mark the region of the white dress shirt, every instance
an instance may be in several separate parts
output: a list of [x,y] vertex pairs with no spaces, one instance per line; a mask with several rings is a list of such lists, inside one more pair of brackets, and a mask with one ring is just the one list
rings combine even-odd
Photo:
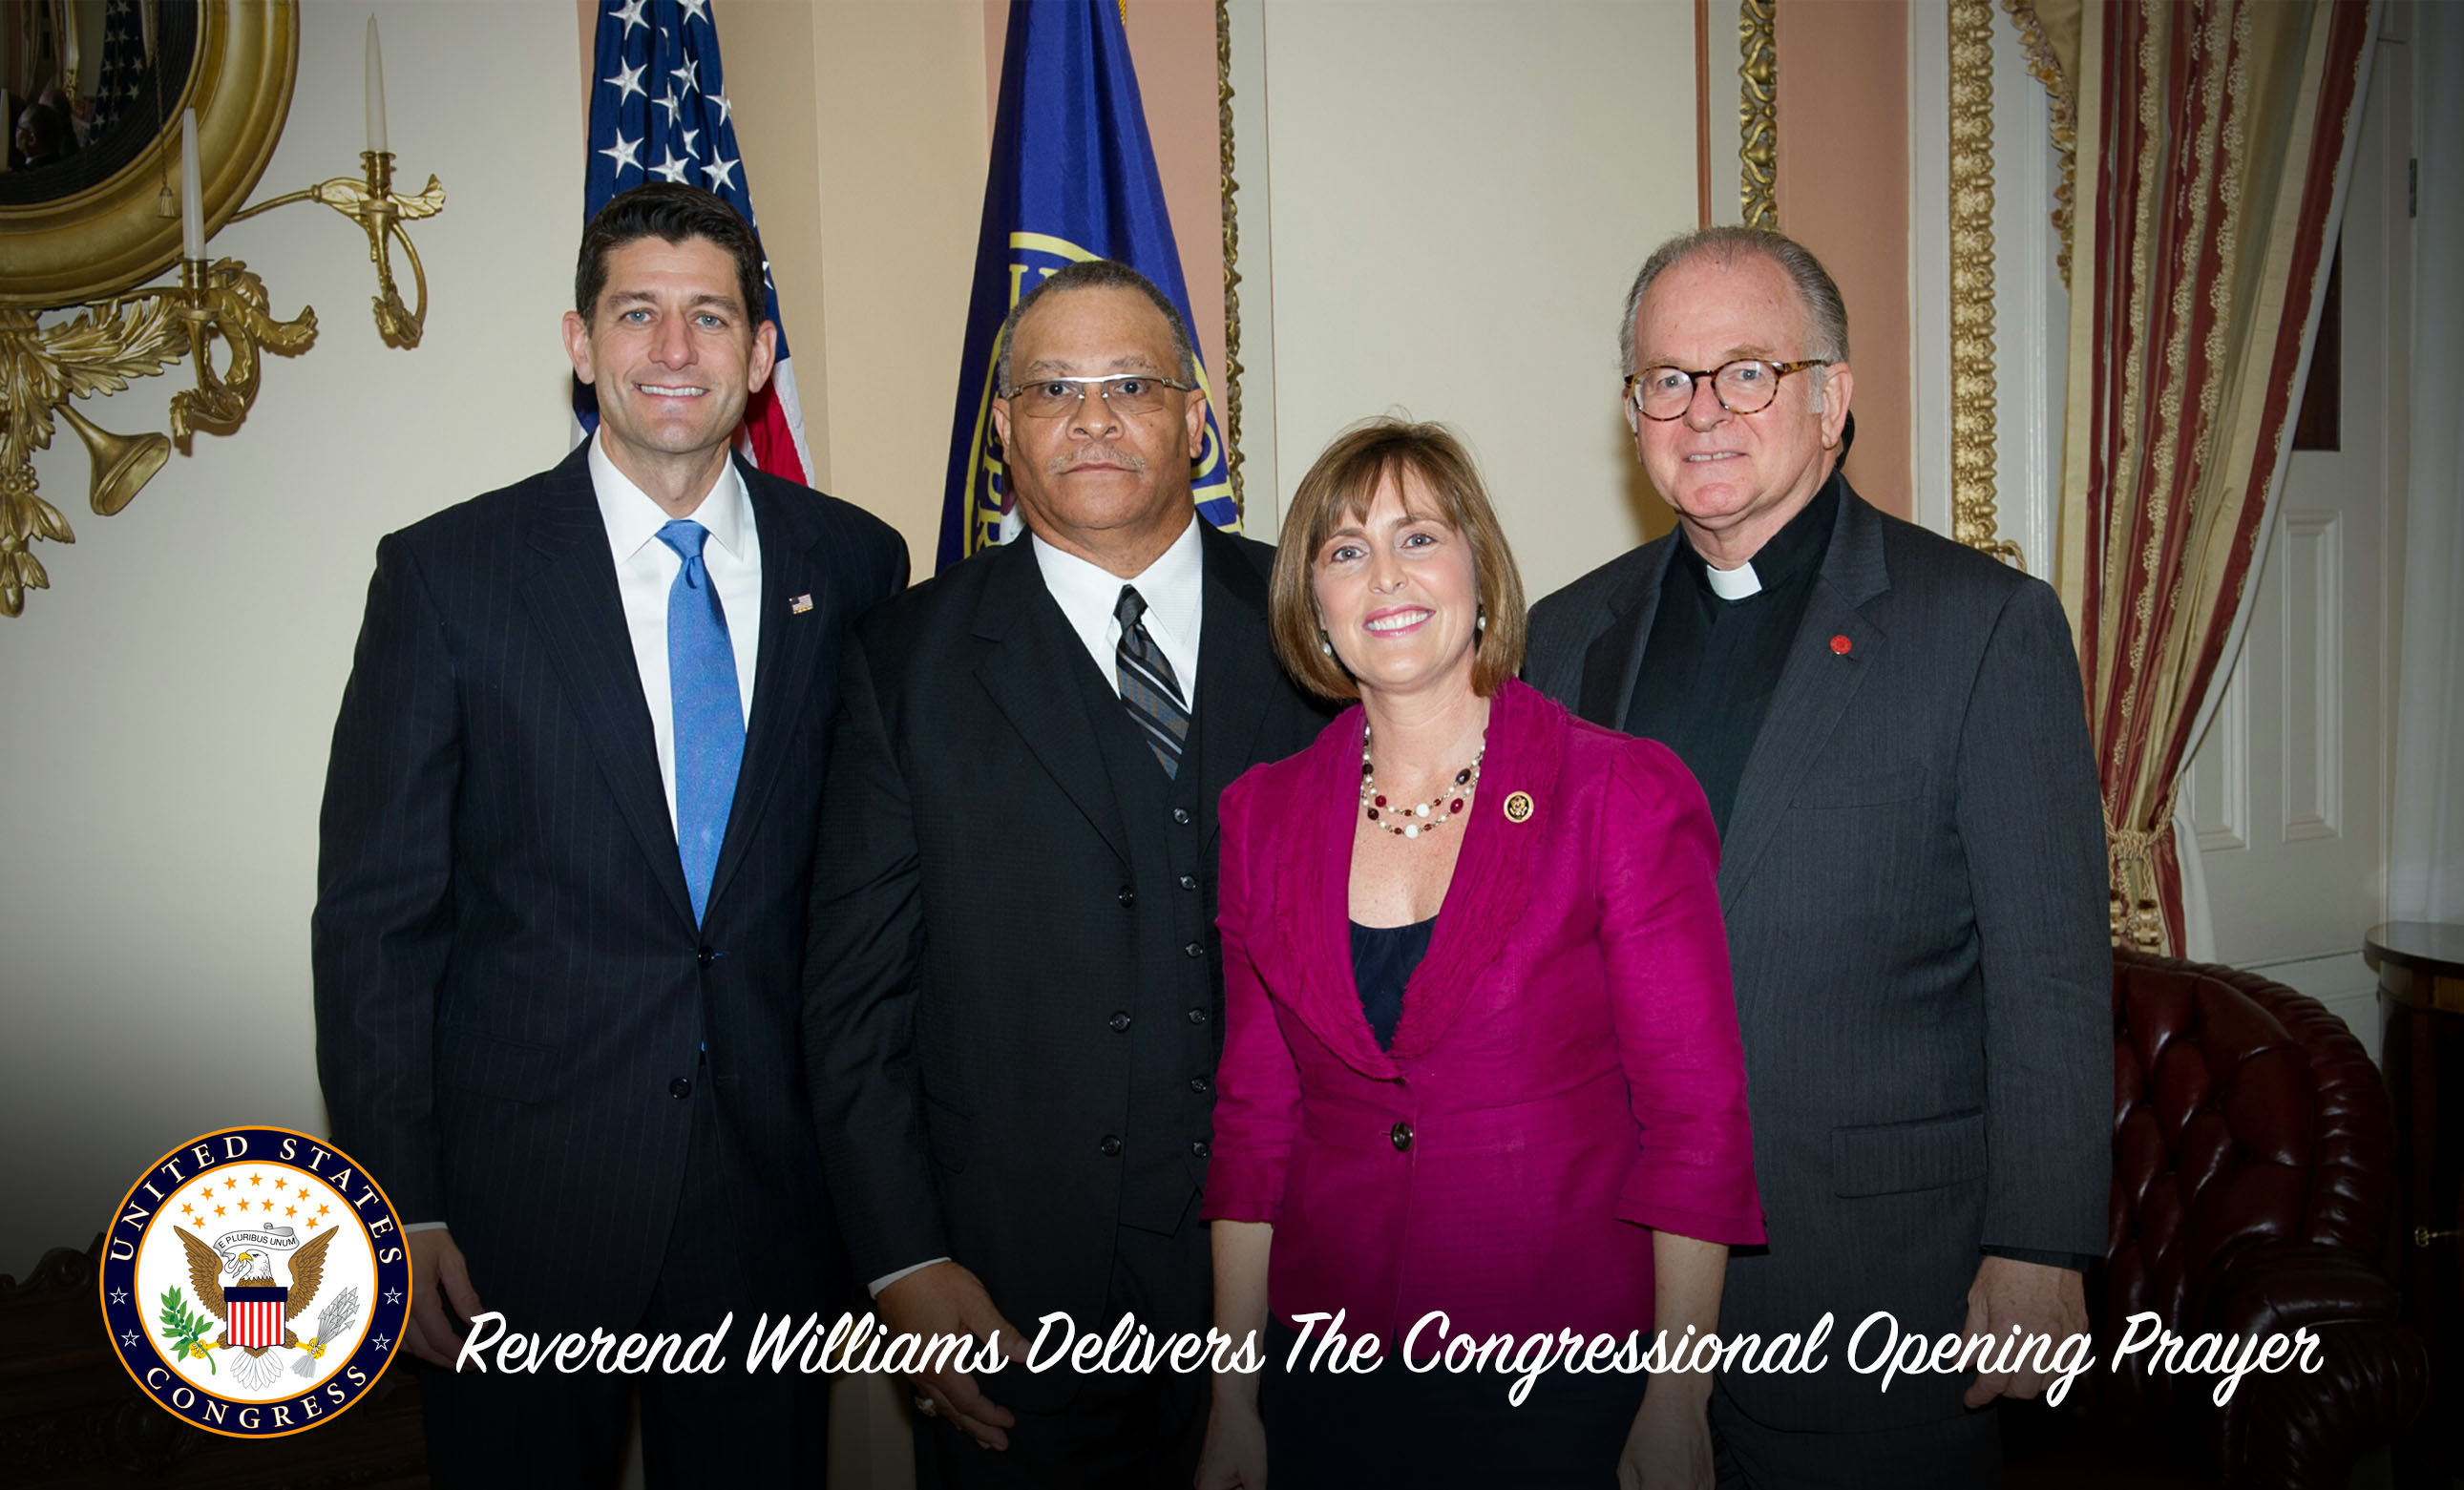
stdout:
[[1114,612],[1124,584],[1134,585],[1148,608],[1143,618],[1147,630],[1171,665],[1185,706],[1195,708],[1203,594],[1203,557],[1198,517],[1193,510],[1188,525],[1171,546],[1144,571],[1127,581],[1091,562],[1031,536],[1030,540],[1046,586],[1116,695],[1119,690],[1116,651],[1122,629]]
[[[676,795],[673,707],[669,668],[668,598],[683,561],[657,535],[671,515],[613,465],[594,435],[588,459],[594,491],[612,551],[627,624],[652,726],[659,767],[672,825]],[[691,517],[709,532],[702,558],[723,606],[736,662],[739,703],[749,726],[761,623],[760,556],[758,530],[743,479],[731,459]]]
[[[1195,707],[1202,612],[1203,557],[1198,519],[1194,509],[1188,525],[1166,552],[1135,578],[1125,581],[1095,564],[1029,535],[1029,539],[1046,587],[1117,696],[1119,690],[1116,651],[1122,629],[1115,612],[1123,584],[1134,585],[1148,608],[1142,619],[1149,633],[1171,665],[1185,706]],[[874,1279],[868,1285],[874,1298],[889,1284],[950,1258],[925,1260]]]

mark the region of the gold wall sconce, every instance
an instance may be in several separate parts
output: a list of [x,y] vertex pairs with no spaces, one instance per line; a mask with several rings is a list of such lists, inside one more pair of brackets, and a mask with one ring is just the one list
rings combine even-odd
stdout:
[[[9,34],[40,36],[46,20],[55,30],[65,103],[95,118],[83,149],[0,173],[0,616],[21,615],[28,591],[50,586],[33,543],[76,541],[68,520],[38,493],[33,452],[50,447],[56,414],[86,443],[93,462],[88,505],[97,515],[117,515],[178,450],[190,453],[194,432],[234,433],[256,401],[264,353],[297,356],[313,346],[319,330],[313,306],[287,320],[274,317],[267,285],[242,259],[208,256],[211,230],[297,202],[321,202],[363,230],[379,284],[371,305],[380,339],[397,349],[419,345],[428,306],[424,270],[404,224],[439,213],[446,194],[434,175],[416,196],[397,194],[385,134],[382,68],[373,18],[367,39],[368,139],[361,171],[244,207],[279,138],[296,78],[298,11],[296,0],[142,0],[105,23],[100,0],[0,0]],[[113,434],[77,412],[73,402],[117,391],[185,361],[193,363],[194,385],[172,395],[167,433]],[[142,20],[142,45],[123,33],[104,50],[123,59],[117,86],[107,65],[98,90],[80,62],[80,36]],[[405,304],[393,273],[397,247],[409,273],[414,303]],[[177,153],[182,190],[172,195],[166,163]],[[28,100],[11,96],[11,129]],[[150,283],[176,263],[176,283]]]

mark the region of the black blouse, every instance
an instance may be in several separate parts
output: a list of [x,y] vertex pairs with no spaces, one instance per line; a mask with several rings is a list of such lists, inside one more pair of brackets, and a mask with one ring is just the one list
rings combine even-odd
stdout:
[[1380,1049],[1388,1049],[1401,1015],[1404,990],[1408,979],[1427,952],[1436,923],[1434,918],[1406,926],[1373,928],[1354,922],[1351,924],[1351,945],[1355,980],[1366,1016]]

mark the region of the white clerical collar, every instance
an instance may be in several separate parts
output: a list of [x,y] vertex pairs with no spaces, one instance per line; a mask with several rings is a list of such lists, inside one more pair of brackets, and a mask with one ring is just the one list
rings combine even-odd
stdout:
[[[592,435],[587,461],[596,498],[618,563],[623,563],[658,534],[671,516],[605,456],[601,433]],[[749,496],[732,457],[725,461],[715,482],[690,516],[707,530],[711,539],[732,556],[741,556],[747,523],[751,521]]]
[[1124,583],[1134,586],[1147,604],[1149,626],[1160,625],[1173,641],[1186,644],[1194,656],[1202,598],[1203,559],[1198,518],[1193,508],[1190,521],[1174,543],[1140,574],[1126,581],[1085,559],[1062,549],[1030,533],[1029,539],[1046,586],[1072,625],[1098,655],[1109,655],[1111,644],[1106,639]]
[[1726,570],[1705,563],[1705,574],[1714,594],[1724,601],[1739,601],[1760,593],[1763,587],[1750,561],[1747,560],[1734,569]]

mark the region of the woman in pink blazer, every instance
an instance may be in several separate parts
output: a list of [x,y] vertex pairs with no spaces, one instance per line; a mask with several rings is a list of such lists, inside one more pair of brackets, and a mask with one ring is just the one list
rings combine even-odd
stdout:
[[[1584,724],[1518,680],[1525,607],[1510,554],[1468,456],[1443,427],[1378,419],[1341,435],[1305,477],[1287,519],[1272,582],[1271,629],[1287,667],[1324,694],[1359,698],[1301,755],[1250,771],[1223,794],[1221,900],[1228,1019],[1203,1214],[1212,1223],[1220,1328],[1262,1332],[1266,1370],[1218,1375],[1200,1487],[1311,1484],[1711,1484],[1705,1375],[1547,1370],[1519,1407],[1507,1394],[1541,1335],[1616,1338],[1714,1329],[1727,1244],[1761,1242],[1738,1037],[1715,882],[1717,841],[1700,787],[1665,748]],[[1315,1348],[1338,1310],[1345,1337],[1381,1342],[1375,1370],[1338,1373]],[[1472,1367],[1464,1353],[1500,1334],[1514,1338]]]

